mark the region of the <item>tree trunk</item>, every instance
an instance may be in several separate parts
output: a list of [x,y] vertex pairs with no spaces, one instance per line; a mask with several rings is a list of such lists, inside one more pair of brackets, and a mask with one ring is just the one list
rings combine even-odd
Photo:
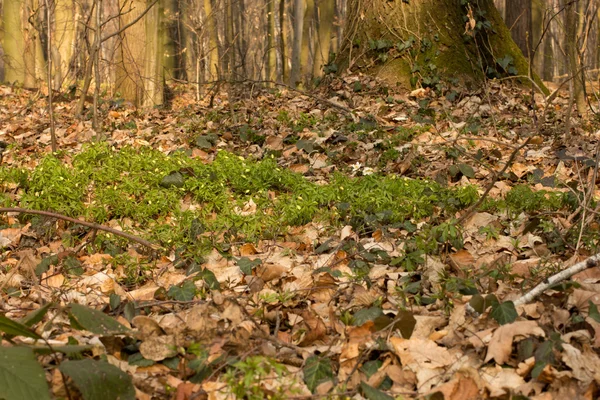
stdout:
[[[38,29],[30,23],[28,18],[39,5],[30,0],[5,0],[3,12],[5,64],[5,81],[11,83],[17,83],[29,88],[36,88],[45,76],[45,64]],[[31,20],[35,22],[33,15]]]
[[[486,77],[499,77],[509,75],[528,75],[528,63],[511,37],[510,33],[491,0],[473,0],[462,6],[457,0],[425,0],[405,2],[401,1],[374,0],[370,1],[348,0],[345,40],[336,63],[343,70],[352,68],[377,76],[391,83],[409,87],[436,87],[442,80],[470,85],[479,83]],[[536,78],[538,85],[543,86],[540,80]]]
[[301,75],[300,79],[307,88],[309,86],[312,79],[312,65],[311,60],[312,56],[311,47],[313,40],[315,28],[315,17],[314,12],[315,0],[305,0],[304,20],[303,21],[302,35],[301,65]]
[[581,38],[579,15],[580,10],[579,3],[569,2],[565,6],[565,43],[569,73],[572,77],[571,92],[572,97],[576,104],[577,110],[580,115],[584,115],[586,111],[585,92],[585,73],[584,66],[580,57],[581,55],[578,38]]
[[506,0],[506,16],[505,21],[508,28],[510,29],[512,38],[521,50],[524,56],[529,60],[532,49],[532,5],[531,0]]
[[264,62],[265,66],[265,79],[269,81],[274,81],[276,72],[276,59],[275,36],[275,19],[274,0],[266,0],[267,17],[266,34],[266,41],[265,58]]
[[212,10],[211,0],[204,0],[204,13],[205,13],[208,41],[207,59],[209,75],[210,75],[208,80],[217,80],[218,78],[219,52],[218,54],[218,34],[215,22],[215,16]]
[[[163,90],[164,82],[162,62],[162,39],[160,33],[160,18],[161,10],[159,1],[150,9],[145,16],[121,33],[121,45],[118,54],[116,86],[115,90],[121,93],[121,97],[137,106],[150,106],[163,104]],[[133,21],[141,15],[152,2],[143,0],[132,0],[132,11],[121,15],[121,23],[122,27]]]
[[163,104],[164,96],[164,81],[163,46],[166,34],[162,20],[164,12],[161,0],[145,15],[145,34],[144,75],[143,83],[144,85],[144,95],[142,105],[147,108]]
[[293,30],[292,63],[290,77],[290,85],[294,87],[298,85],[301,81],[301,56],[303,35],[304,5],[304,0],[294,0]]
[[286,40],[285,17],[285,0],[279,0],[279,43],[281,71],[280,77],[280,81],[287,83],[289,71],[288,73],[287,61],[286,44],[288,41]]
[[332,28],[334,21],[334,16],[335,0],[321,0],[316,9],[318,16],[318,34],[315,46],[313,69],[313,73],[314,77],[322,75],[323,71],[322,68],[329,60],[329,55],[330,49]]

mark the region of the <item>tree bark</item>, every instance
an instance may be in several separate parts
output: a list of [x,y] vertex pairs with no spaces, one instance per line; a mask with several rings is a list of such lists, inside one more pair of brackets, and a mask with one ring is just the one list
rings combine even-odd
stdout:
[[317,10],[318,31],[317,40],[315,46],[313,68],[313,76],[319,76],[323,74],[323,67],[329,60],[329,55],[331,43],[331,39],[332,27],[334,22],[335,0],[321,0],[318,4]]
[[508,28],[510,29],[512,38],[521,50],[524,56],[529,60],[532,49],[532,5],[531,0],[506,0],[506,16],[505,21]]
[[290,86],[296,87],[301,81],[301,56],[303,35],[304,15],[304,0],[294,0],[293,29],[292,62],[290,77]]
[[[485,78],[529,74],[528,62],[512,39],[510,33],[491,0],[472,0],[464,5],[454,0],[393,1],[379,0],[349,0],[344,42],[336,63],[342,71],[349,68],[377,76],[389,82],[409,88],[417,86],[435,86],[442,80],[468,85],[478,84]],[[535,78],[539,87],[545,88],[539,79]]]

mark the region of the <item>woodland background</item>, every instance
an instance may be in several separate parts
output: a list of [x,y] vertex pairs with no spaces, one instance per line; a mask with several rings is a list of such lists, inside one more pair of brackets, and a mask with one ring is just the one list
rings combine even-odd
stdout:
[[[271,81],[312,89],[326,73],[337,72],[336,58],[342,45],[344,24],[348,8],[347,0],[179,0],[136,1],[2,0],[0,4],[2,18],[0,28],[0,81],[20,84],[29,88],[40,87],[49,77],[54,90],[87,95],[90,86],[99,86],[106,95],[123,98],[135,105],[150,106],[165,102],[164,82],[184,82],[195,86],[199,97],[217,82],[236,81]],[[592,81],[596,79],[599,65],[598,5],[596,1],[532,0],[495,0],[495,4],[510,29],[513,38],[527,59],[532,59],[533,70],[545,81],[559,81],[569,75],[570,68],[578,69]],[[577,66],[570,67],[569,58],[577,58]],[[351,7],[359,7],[358,2],[352,2]]]
[[132,0],[0,0],[0,206],[0,399],[280,399],[352,398],[359,399],[596,399],[600,392],[600,190],[600,124],[598,116],[599,0],[498,1],[486,0]]

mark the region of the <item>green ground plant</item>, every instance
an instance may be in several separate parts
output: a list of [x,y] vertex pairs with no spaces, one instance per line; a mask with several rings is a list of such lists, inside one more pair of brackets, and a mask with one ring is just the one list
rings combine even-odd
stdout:
[[[378,226],[431,217],[441,217],[440,210],[445,214],[468,206],[478,198],[475,187],[445,188],[432,181],[376,175],[353,178],[335,173],[327,185],[316,185],[302,176],[278,166],[274,158],[259,160],[246,159],[223,151],[218,153],[214,162],[208,165],[191,158],[183,152],[176,152],[168,156],[149,148],[113,150],[108,144],[99,143],[87,146],[69,162],[66,156],[48,155],[31,172],[5,167],[0,168],[0,184],[19,188],[15,201],[4,197],[4,204],[61,213],[73,217],[84,217],[89,221],[101,223],[116,219],[126,227],[144,225],[152,239],[169,246],[198,245],[198,237],[206,232],[228,232],[231,237],[250,240],[281,235],[287,227],[302,225],[319,218],[337,225],[352,223],[358,231],[367,232]],[[239,212],[251,201],[258,207],[254,213]],[[196,205],[194,211],[181,209],[184,198]]]

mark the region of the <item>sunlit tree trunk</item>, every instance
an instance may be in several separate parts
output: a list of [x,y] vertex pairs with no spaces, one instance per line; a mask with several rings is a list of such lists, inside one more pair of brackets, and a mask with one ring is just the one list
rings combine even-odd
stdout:
[[266,0],[267,19],[266,34],[267,39],[266,44],[265,76],[266,80],[274,81],[276,78],[276,58],[275,35],[275,17],[274,0]]
[[53,59],[55,69],[54,78],[53,76],[55,90],[59,90],[63,83],[67,80],[74,81],[75,77],[72,75],[71,64],[73,60],[77,30],[76,24],[78,19],[77,5],[71,0],[55,0],[54,19],[54,39],[52,44],[55,52]]
[[279,3],[279,48],[281,71],[279,80],[283,82],[288,82],[289,75],[287,63],[286,43],[288,43],[287,36],[287,31],[285,28],[285,0],[280,0]]
[[[386,81],[407,87],[435,85],[438,80],[453,80],[469,85],[479,84],[486,76],[496,76],[504,67],[497,62],[509,55],[509,63],[514,74],[527,75],[529,70],[527,61],[511,37],[510,33],[491,0],[480,0],[462,5],[458,0],[426,0],[405,2],[401,1],[374,0],[370,1],[350,0],[348,4],[345,40],[336,62],[342,71],[349,68],[378,76]],[[477,19],[484,15],[492,30],[477,29]],[[473,23],[471,30],[465,28],[465,21]],[[398,46],[408,46],[397,54]],[[538,85],[543,88],[542,82],[536,78]],[[389,52],[391,57],[385,57]]]
[[290,85],[296,87],[301,81],[301,58],[303,34],[304,12],[305,7],[304,4],[304,0],[294,0],[293,27],[292,63],[290,77]]
[[578,113],[583,116],[586,112],[585,89],[585,73],[584,66],[581,62],[578,39],[581,38],[581,27],[579,19],[579,14],[582,10],[581,4],[573,2],[568,2],[565,6],[565,47],[567,55],[567,61],[569,73],[572,77],[571,86],[572,97],[576,105]]
[[312,49],[313,40],[315,29],[315,15],[314,11],[315,7],[315,0],[305,0],[306,6],[304,12],[304,18],[302,32],[301,70],[301,81],[306,84],[310,83],[312,79],[312,70],[313,72],[312,63],[313,55],[311,51]]
[[313,69],[313,76],[318,76],[322,75],[322,68],[329,60],[329,56],[331,41],[332,28],[334,20],[335,4],[335,0],[320,0],[316,9],[318,13],[318,34],[315,46]]
[[[5,66],[5,81],[11,83],[16,83],[21,84],[25,87],[34,88],[39,86],[39,82],[43,80],[45,76],[45,65],[38,31],[36,27],[32,26],[28,18],[34,9],[40,5],[35,4],[33,0],[5,0],[3,12],[4,38]],[[34,16],[31,21],[35,22]]]
[[166,33],[164,29],[165,25],[161,22],[164,12],[160,1],[145,15],[145,34],[144,77],[143,81],[144,89],[142,105],[146,108],[163,104],[164,96],[164,66],[163,45],[165,41]]
[[[118,54],[117,68],[116,89],[124,99],[130,101],[136,106],[147,106],[163,104],[163,87],[162,48],[159,30],[160,26],[160,6],[157,2],[142,19],[121,33],[121,45]],[[151,3],[141,0],[132,0],[133,10],[121,15],[121,27],[125,26],[141,15]]]
[[219,76],[217,71],[219,63],[218,42],[218,33],[216,28],[215,17],[212,10],[211,0],[204,0],[204,12],[205,14],[208,39],[207,60],[209,75],[209,80],[216,80]]

